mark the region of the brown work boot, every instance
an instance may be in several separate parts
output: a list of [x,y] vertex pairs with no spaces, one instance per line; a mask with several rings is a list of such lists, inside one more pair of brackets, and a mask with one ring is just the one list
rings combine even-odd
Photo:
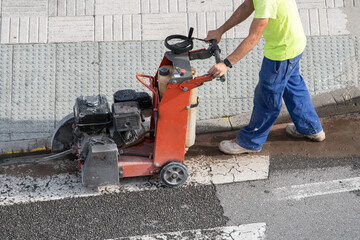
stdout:
[[307,135],[299,133],[296,129],[295,125],[292,123],[291,123],[287,125],[286,129],[286,133],[291,136],[297,138],[306,138],[316,142],[320,142],[325,140],[326,136],[325,137],[325,132],[322,130],[319,132],[315,134],[311,134]]
[[233,140],[225,140],[220,142],[219,147],[220,151],[221,151],[227,154],[238,154],[249,153],[253,153],[260,152],[260,150],[257,151],[246,149],[238,145],[235,141],[235,139]]

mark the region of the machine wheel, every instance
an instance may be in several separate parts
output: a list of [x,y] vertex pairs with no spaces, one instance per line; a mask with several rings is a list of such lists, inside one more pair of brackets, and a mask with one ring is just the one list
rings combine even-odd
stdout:
[[163,184],[169,187],[176,187],[180,186],[185,183],[188,177],[188,171],[186,167],[183,163],[179,162],[170,162],[163,167],[160,172],[160,178]]

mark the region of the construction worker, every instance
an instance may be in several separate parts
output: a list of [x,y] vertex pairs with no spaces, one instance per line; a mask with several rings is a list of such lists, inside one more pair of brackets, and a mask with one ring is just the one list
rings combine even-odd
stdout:
[[213,66],[208,72],[214,77],[220,77],[230,68],[248,54],[258,43],[263,35],[265,40],[264,57],[259,75],[259,80],[254,95],[254,106],[249,124],[241,129],[235,140],[223,140],[218,146],[221,151],[228,154],[236,154],[256,152],[260,151],[269,133],[281,110],[283,98],[293,122],[286,127],[286,131],[290,136],[308,138],[314,141],[324,141],[325,135],[318,116],[311,101],[310,95],[303,79],[299,72],[299,62],[306,45],[306,38],[299,15],[295,0],[245,0],[222,26],[215,30],[209,31],[205,40],[217,39],[218,43],[224,33],[246,19],[255,11],[254,18],[251,24],[248,36],[243,40],[236,50],[221,62]]

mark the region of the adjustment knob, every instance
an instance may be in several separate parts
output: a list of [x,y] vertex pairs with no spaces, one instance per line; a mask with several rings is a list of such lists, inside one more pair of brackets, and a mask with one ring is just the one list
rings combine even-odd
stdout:
[[186,71],[185,69],[181,69],[180,71],[180,75],[185,75]]

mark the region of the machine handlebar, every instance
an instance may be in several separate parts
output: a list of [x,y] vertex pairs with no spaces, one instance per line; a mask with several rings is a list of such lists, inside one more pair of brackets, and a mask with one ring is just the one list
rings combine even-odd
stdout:
[[[201,39],[192,37],[194,29],[195,28],[190,28],[189,32],[187,36],[179,35],[172,35],[168,36],[165,40],[165,46],[175,54],[180,54],[185,52],[189,52],[189,58],[190,60],[201,59],[205,59],[209,58],[214,55],[216,62],[216,63],[220,63],[222,61],[220,57],[220,53],[221,51],[218,45],[216,40],[214,39],[211,40],[210,45],[208,49],[203,49],[191,52],[190,50],[192,50],[193,46],[193,39],[200,40],[205,42],[205,39]],[[225,77],[224,75],[217,79],[221,81],[221,82],[225,82]],[[171,43],[174,41],[176,43]]]

